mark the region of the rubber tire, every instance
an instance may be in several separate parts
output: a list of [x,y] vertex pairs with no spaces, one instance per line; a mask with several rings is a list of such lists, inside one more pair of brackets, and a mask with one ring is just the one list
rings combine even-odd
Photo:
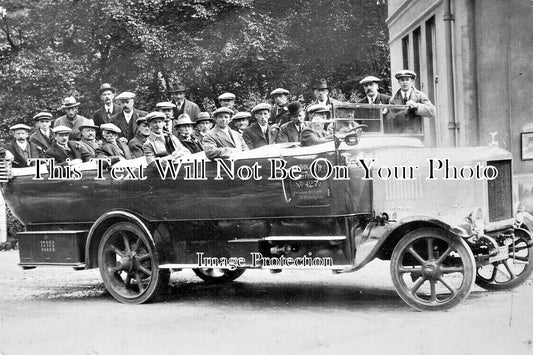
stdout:
[[[410,232],[401,239],[394,249],[391,258],[390,268],[392,280],[398,294],[406,304],[419,311],[440,311],[452,308],[458,304],[469,295],[475,280],[475,260],[472,252],[464,240],[444,230],[435,228],[422,228]],[[463,263],[464,269],[464,274],[461,286],[458,290],[457,295],[448,301],[443,303],[431,304],[419,301],[417,298],[412,296],[409,291],[404,288],[402,274],[398,272],[400,263],[400,257],[404,255],[404,252],[414,241],[429,237],[443,240],[454,248],[459,254]]]
[[205,273],[204,269],[200,269],[196,268],[197,269],[193,269],[194,273],[200,278],[207,283],[212,284],[221,284],[233,281],[239,277],[244,273],[245,269],[237,269],[233,270],[225,269],[206,269],[209,270],[214,270],[223,271],[224,273],[222,276],[214,277],[206,273]]
[[[135,224],[128,222],[120,222],[114,224],[105,231],[99,244],[98,251],[98,262],[99,268],[105,287],[110,294],[118,301],[125,304],[140,304],[154,301],[160,294],[163,289],[168,285],[170,273],[168,270],[158,270],[158,261],[154,246],[145,234],[144,231]],[[125,297],[120,291],[118,278],[113,278],[108,269],[109,265],[105,266],[105,257],[104,250],[112,238],[115,238],[118,232],[125,232],[138,238],[144,245],[145,249],[150,256],[150,260],[152,276],[146,289],[137,296]]]

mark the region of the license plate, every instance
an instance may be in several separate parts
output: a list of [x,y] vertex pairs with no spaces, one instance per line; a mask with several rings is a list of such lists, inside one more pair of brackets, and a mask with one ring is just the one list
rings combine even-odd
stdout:
[[493,262],[508,259],[509,257],[508,246],[502,246],[497,248],[497,254],[489,259],[489,262]]

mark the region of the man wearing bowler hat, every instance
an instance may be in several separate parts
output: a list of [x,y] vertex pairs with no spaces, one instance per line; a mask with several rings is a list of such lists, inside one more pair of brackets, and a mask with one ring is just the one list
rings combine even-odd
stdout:
[[4,147],[10,153],[5,156],[12,160],[12,166],[15,168],[22,168],[30,166],[28,160],[34,158],[40,158],[39,153],[36,146],[28,141],[29,132],[32,128],[24,124],[17,124],[9,128],[12,133],[15,140]]
[[213,125],[213,120],[208,112],[200,112],[199,116],[195,122],[195,127],[196,135],[199,141],[202,142],[206,134],[212,129]]
[[252,111],[257,121],[244,130],[243,137],[244,140],[249,149],[255,149],[266,145],[275,144],[277,136],[279,132],[279,128],[272,127],[269,123],[269,119],[271,116],[270,112],[272,108],[268,103],[260,103],[253,108]]
[[194,123],[191,119],[187,114],[181,114],[178,118],[175,124],[175,127],[177,131],[177,137],[181,144],[186,148],[192,153],[197,153],[203,151],[202,145],[198,139],[194,135]]
[[389,104],[391,97],[387,95],[379,93],[379,84],[381,81],[380,79],[374,76],[367,76],[361,80],[360,80],[359,84],[363,86],[365,97],[359,100],[358,103],[377,104]]
[[39,153],[39,157],[44,158],[44,154],[48,148],[52,145],[53,141],[53,135],[50,125],[51,127],[52,114],[47,112],[40,112],[34,116],[33,119],[36,123],[36,128],[34,133],[30,135],[29,142],[34,146],[35,146]]
[[109,83],[103,83],[98,90],[97,93],[102,102],[103,106],[100,106],[100,108],[94,112],[93,117],[94,124],[98,127],[103,124],[111,122],[111,117],[117,114],[121,111],[120,107],[114,103],[114,100],[116,92],[116,88],[112,87]]
[[186,86],[181,83],[176,83],[169,91],[172,102],[176,105],[173,117],[177,117],[182,114],[188,114],[191,120],[195,121],[200,113],[200,110],[197,104],[189,100],[185,97],[187,90]]
[[304,108],[300,102],[296,101],[292,102],[287,106],[291,121],[284,124],[280,127],[279,135],[278,135],[276,143],[296,142],[300,142],[300,135],[303,129],[308,126],[308,122],[304,122],[306,114]]
[[270,94],[270,96],[274,102],[274,104],[271,111],[271,115],[269,121],[269,125],[278,125],[278,127],[290,121],[287,107],[289,98],[289,91],[285,89],[281,88],[275,88]]
[[100,126],[100,130],[102,131],[102,141],[99,146],[96,150],[96,154],[97,158],[109,158],[111,162],[111,165],[121,160],[125,160],[132,159],[131,153],[127,145],[118,138],[121,131],[119,127],[112,123],[107,123]]
[[150,134],[150,129],[146,120],[146,116],[137,119],[137,131],[135,135],[128,143],[129,148],[133,158],[139,158],[144,156],[144,151],[143,146],[147,139]]
[[73,96],[69,96],[63,100],[61,108],[64,111],[65,115],[58,118],[54,123],[54,127],[63,126],[70,128],[71,130],[70,138],[71,140],[79,138],[79,127],[86,119],[86,118],[78,114],[78,107],[80,104]]
[[388,129],[392,131],[391,133],[422,133],[422,117],[434,118],[436,110],[433,104],[431,103],[426,94],[416,89],[413,84],[417,74],[409,70],[402,70],[394,74],[398,81],[400,88],[390,100],[390,104],[397,105],[407,105],[408,109],[395,113],[390,113],[387,117],[387,123]]
[[135,98],[135,93],[125,91],[117,95],[116,99],[122,103],[122,111],[115,115],[111,117],[111,123],[117,126],[120,130],[120,137],[124,137],[127,142],[131,140],[134,136],[137,128],[136,120],[140,117],[146,116],[147,112],[134,108]]
[[229,127],[229,123],[233,112],[230,108],[222,107],[214,111],[213,113],[216,123],[215,127],[207,133],[202,142],[203,148],[207,158],[212,160],[218,158],[226,159],[239,152],[248,150],[248,148],[240,134]]
[[83,158],[88,159],[88,155],[82,156],[81,153],[84,150],[80,147],[73,147],[78,142],[69,140],[72,133],[72,129],[68,127],[59,125],[53,128],[54,138],[54,142],[45,153],[45,158],[53,158],[56,164],[62,166],[78,164],[82,162]]

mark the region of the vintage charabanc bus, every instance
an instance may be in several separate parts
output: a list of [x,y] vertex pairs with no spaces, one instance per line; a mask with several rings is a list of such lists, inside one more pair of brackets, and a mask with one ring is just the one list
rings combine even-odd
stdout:
[[[343,104],[333,108],[334,140],[304,148],[298,143],[276,144],[236,154],[232,159],[209,161],[202,152],[173,162],[159,161],[146,167],[144,158],[120,162],[107,169],[100,160],[64,168],[47,161],[26,169],[12,169],[4,158],[0,167],[3,195],[10,209],[25,226],[25,231],[18,234],[21,267],[28,269],[48,265],[62,265],[82,269],[99,268],[106,289],[119,302],[137,304],[154,300],[168,283],[171,271],[190,269],[208,283],[232,282],[250,268],[280,271],[288,269],[330,270],[334,273],[346,273],[358,270],[374,259],[389,260],[392,281],[400,297],[410,306],[418,310],[443,310],[454,306],[467,297],[474,283],[488,290],[510,289],[523,283],[533,271],[531,232],[533,225],[530,215],[519,207],[513,209],[511,153],[497,147],[424,148],[424,132],[395,133],[388,128],[406,106]],[[357,121],[368,126],[367,132],[337,130],[343,123]]]

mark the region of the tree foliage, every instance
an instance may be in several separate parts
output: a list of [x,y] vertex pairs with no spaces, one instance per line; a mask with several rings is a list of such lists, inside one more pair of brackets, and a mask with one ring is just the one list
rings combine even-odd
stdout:
[[385,91],[388,87],[389,69],[388,35],[385,23],[386,7],[370,0],[341,1],[337,0],[188,0],[181,1],[163,0],[39,0],[6,0],[0,7],[0,119],[4,133],[13,122],[31,123],[31,117],[39,110],[57,111],[64,96],[73,95],[80,101],[82,114],[88,115],[99,105],[95,91],[102,82],[110,82],[120,90],[134,91],[138,94],[137,106],[150,110],[155,102],[168,98],[168,86],[175,81],[183,81],[190,89],[189,96],[206,109],[213,109],[217,95],[224,91],[234,92],[244,107],[266,97],[274,87],[284,87],[290,90],[294,98],[301,97],[308,99],[313,94],[309,84],[323,76],[337,89],[336,94],[351,98],[361,90],[357,83],[365,75],[378,75],[386,80]]

